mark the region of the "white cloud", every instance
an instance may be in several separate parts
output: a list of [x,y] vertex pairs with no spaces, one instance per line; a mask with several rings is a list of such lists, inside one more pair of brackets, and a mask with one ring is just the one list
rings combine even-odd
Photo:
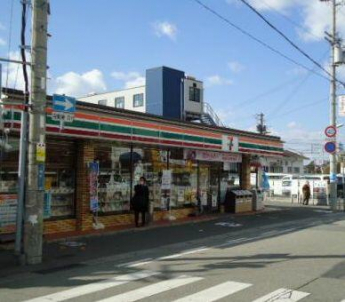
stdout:
[[250,2],[256,9],[264,11],[270,10],[272,9],[280,11],[284,11],[294,6],[299,3],[303,2],[304,0],[256,0],[251,0]]
[[[305,28],[305,30],[297,29],[299,36],[306,41],[318,41],[324,39],[324,31],[329,31],[331,23],[331,7],[330,2],[324,2],[316,0],[250,0],[249,2],[257,9],[261,11],[278,11],[284,14],[291,14],[292,11],[296,11],[300,16],[301,14],[303,20],[301,25]],[[345,35],[345,15],[338,12],[338,28],[341,34]],[[230,5],[234,1],[227,0]]]
[[287,127],[291,129],[295,128],[297,125],[298,124],[294,121],[290,121],[292,122],[288,123]]
[[242,72],[245,68],[246,67],[239,62],[235,61],[230,61],[228,64],[228,66],[232,72],[237,73],[238,73]]
[[65,74],[56,78],[52,83],[55,93],[62,94],[79,97],[91,93],[104,92],[106,89],[106,84],[105,84],[102,72],[97,69],[95,69],[81,74],[74,72],[68,72]]
[[166,21],[162,22],[158,21],[153,24],[154,33],[155,33],[157,37],[163,37],[165,36],[175,41],[176,40],[177,30],[178,32],[176,25],[172,23]]
[[5,46],[6,45],[6,41],[4,39],[0,38],[0,46]]
[[135,71],[127,72],[128,73],[124,72],[116,71],[114,72],[112,72],[111,75],[114,79],[119,80],[124,82],[124,88],[129,88],[141,86],[145,85],[145,77],[143,77],[140,73]]
[[233,81],[229,79],[221,77],[222,76],[217,75],[213,75],[206,78],[206,86],[210,87],[211,86],[217,86],[232,85],[233,83]]
[[[3,64],[2,79],[3,87],[8,86],[6,87],[13,88],[23,90],[24,88],[24,79],[23,75],[22,66],[18,64],[10,63],[8,64]],[[21,56],[18,50],[13,52],[10,52],[8,56],[10,60],[21,60]],[[26,57],[27,61],[31,61],[31,57],[29,52],[26,52]],[[28,69],[29,80],[30,82],[30,69],[28,66],[27,71]]]

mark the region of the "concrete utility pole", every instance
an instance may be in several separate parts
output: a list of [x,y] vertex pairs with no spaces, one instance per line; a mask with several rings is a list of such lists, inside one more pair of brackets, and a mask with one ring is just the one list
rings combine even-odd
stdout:
[[265,124],[264,115],[265,114],[261,113],[257,115],[257,131],[261,134],[262,134],[266,135],[267,133],[267,126]]
[[[332,22],[331,45],[331,77],[330,100],[330,125],[336,127],[337,125],[337,120],[336,111],[337,107],[336,98],[336,68],[337,66],[335,62],[335,51],[338,44],[337,37],[336,11],[337,7],[336,0],[331,0],[332,10]],[[337,164],[336,153],[331,153],[330,156],[330,206],[332,210],[336,210],[337,202],[337,176],[336,178],[337,170]],[[335,145],[336,143],[336,136],[335,139]]]
[[31,89],[31,101],[29,113],[29,138],[28,161],[28,174],[27,195],[25,209],[24,242],[24,252],[27,264],[36,264],[42,261],[43,218],[44,184],[45,160],[45,135],[46,103],[47,62],[47,41],[48,35],[47,31],[48,17],[48,0],[33,0],[32,56]]

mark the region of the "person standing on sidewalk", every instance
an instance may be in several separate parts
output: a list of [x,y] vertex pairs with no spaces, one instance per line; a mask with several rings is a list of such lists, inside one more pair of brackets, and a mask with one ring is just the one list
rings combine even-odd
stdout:
[[139,227],[139,216],[141,212],[141,226],[144,226],[146,221],[146,213],[148,212],[149,200],[149,190],[146,184],[146,180],[144,177],[140,177],[139,184],[137,184],[134,188],[134,195],[132,199],[132,207],[134,211],[135,219],[135,223],[136,227]]
[[302,186],[303,200],[303,205],[308,205],[309,203],[310,196],[311,194],[309,182],[307,181],[303,187]]

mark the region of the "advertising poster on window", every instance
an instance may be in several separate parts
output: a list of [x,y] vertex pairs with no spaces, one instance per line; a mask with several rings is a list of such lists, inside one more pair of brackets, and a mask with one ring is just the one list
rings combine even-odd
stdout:
[[97,162],[93,162],[89,164],[89,176],[90,196],[90,209],[92,212],[96,212],[99,210],[98,191],[98,181],[99,167],[99,163]]
[[200,195],[201,202],[202,206],[207,206],[208,204],[207,191],[205,190],[201,190]]
[[163,170],[162,179],[161,190],[169,190],[171,189],[172,177],[172,171],[170,170]]
[[15,194],[0,194],[0,234],[3,233],[11,233],[15,232],[16,226],[17,203],[17,195]]

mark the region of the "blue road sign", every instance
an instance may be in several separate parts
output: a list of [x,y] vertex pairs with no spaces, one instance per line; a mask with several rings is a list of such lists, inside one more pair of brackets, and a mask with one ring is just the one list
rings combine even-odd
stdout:
[[324,147],[325,151],[329,153],[335,153],[336,151],[336,143],[334,142],[327,142]]
[[72,97],[69,97],[64,95],[60,95],[54,94],[53,97],[53,111],[58,112],[74,113],[76,110],[76,99]]

